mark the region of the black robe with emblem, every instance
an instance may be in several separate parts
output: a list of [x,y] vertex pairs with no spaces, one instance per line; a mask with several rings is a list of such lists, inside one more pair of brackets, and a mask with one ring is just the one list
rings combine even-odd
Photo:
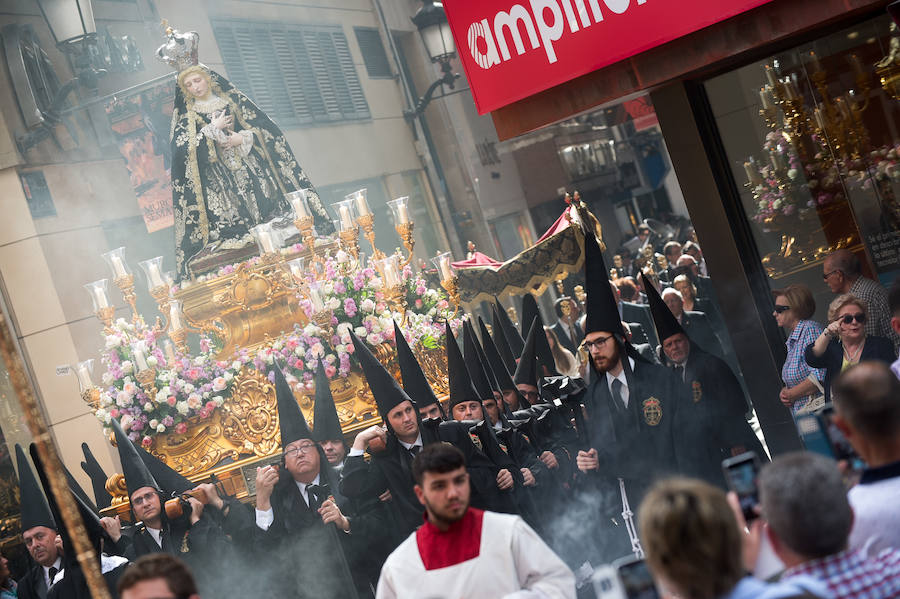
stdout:
[[[703,479],[724,489],[726,485],[721,466],[722,460],[746,451],[754,451],[762,461],[767,459],[761,443],[746,420],[747,405],[743,391],[735,375],[724,361],[692,344],[689,355],[684,367],[684,386],[688,400],[679,410],[675,436],[685,473]],[[676,369],[676,378],[680,378]]]

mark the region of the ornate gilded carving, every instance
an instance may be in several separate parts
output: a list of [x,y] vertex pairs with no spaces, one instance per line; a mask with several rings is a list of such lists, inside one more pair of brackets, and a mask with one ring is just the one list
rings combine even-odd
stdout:
[[257,372],[250,376],[242,377],[235,386],[233,396],[223,407],[223,437],[241,449],[242,453],[251,453],[260,457],[271,455],[277,449],[279,442],[279,430],[274,386],[264,377]]

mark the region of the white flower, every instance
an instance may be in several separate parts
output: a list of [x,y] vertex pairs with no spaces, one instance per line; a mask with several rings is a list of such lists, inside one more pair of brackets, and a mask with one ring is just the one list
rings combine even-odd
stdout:
[[380,344],[383,340],[381,335],[373,332],[373,333],[369,335],[366,339],[369,344],[374,346]]
[[116,404],[120,407],[128,407],[131,403],[131,398],[126,392],[118,391],[116,398]]
[[121,417],[120,424],[123,430],[127,432],[130,425],[134,422],[134,418],[129,414],[125,414]]
[[164,433],[166,430],[166,426],[160,423],[155,427],[157,432],[160,433]]
[[193,361],[194,365],[197,366],[202,366],[205,364],[205,360],[206,360],[204,356],[197,356]]
[[113,376],[110,372],[107,371],[102,374],[101,378],[101,382],[106,386],[112,385],[115,380]]
[[311,323],[306,325],[303,330],[304,335],[312,337],[316,335],[318,331],[317,327]]
[[341,322],[343,323],[338,324],[336,328],[336,332],[340,337],[349,336],[349,333],[352,328],[352,324],[345,322]]
[[321,286],[320,290],[323,295],[332,295],[334,292],[334,284],[330,281],[326,281]]
[[202,397],[205,399],[209,399],[210,395],[211,397],[211,392],[207,391],[205,391],[204,393],[203,391]]
[[232,379],[233,381],[234,375],[230,372],[226,371],[223,375],[223,377],[226,382],[230,382]]
[[154,368],[158,365],[158,361],[156,357],[152,355],[149,355],[146,360],[149,367]]
[[184,393],[190,394],[194,391],[195,387],[193,384],[189,383],[184,383],[183,388]]
[[153,410],[153,405],[151,402],[147,402],[143,405],[143,409],[145,412],[149,412]]
[[284,347],[284,343],[281,339],[277,339],[272,345],[272,349],[279,351]]
[[214,396],[212,400],[217,406],[221,407],[224,403],[224,398],[220,396]]
[[[369,298],[365,298],[360,304],[360,308],[363,312],[370,313],[374,312],[375,308],[375,302]],[[357,335],[360,334],[357,328]]]
[[111,395],[105,391],[100,394],[100,404],[105,407],[113,405],[114,401]]
[[123,373],[127,374],[133,372],[133,365],[131,361],[126,360],[121,363],[121,368]]
[[360,327],[356,327],[354,331],[357,336],[363,338],[367,335],[367,331],[365,327],[363,326],[358,326]]
[[330,297],[325,303],[326,308],[330,310],[336,310],[341,307],[341,302],[339,298],[335,297]]
[[322,344],[317,342],[310,348],[312,352],[315,356],[322,356],[325,352],[324,348]]
[[231,365],[231,369],[235,371],[239,371],[241,369],[242,365],[240,361],[236,360]]
[[156,419],[151,419],[148,423],[151,428],[156,428],[159,423],[160,422]]
[[349,254],[343,250],[341,248],[336,254],[336,259],[338,263],[344,263],[348,261],[349,259]]
[[180,415],[187,415],[189,411],[189,407],[186,401],[178,401],[176,404],[176,409]]

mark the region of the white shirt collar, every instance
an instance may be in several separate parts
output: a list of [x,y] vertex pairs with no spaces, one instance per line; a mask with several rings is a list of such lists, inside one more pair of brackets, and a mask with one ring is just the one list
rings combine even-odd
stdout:
[[145,528],[158,545],[161,547],[161,529],[157,529],[149,527],[150,526],[145,525]]
[[499,419],[495,424],[492,425],[495,430],[502,430],[502,423]]
[[42,566],[45,579],[45,584],[48,584],[49,588],[49,571],[50,567],[55,567],[58,571],[56,577],[57,582],[63,577],[59,574],[62,572],[62,566],[61,557],[57,557],[54,563],[50,566]]
[[403,447],[408,450],[414,446],[423,447],[423,443],[421,433],[419,433],[414,443],[407,443],[398,439],[398,440]]

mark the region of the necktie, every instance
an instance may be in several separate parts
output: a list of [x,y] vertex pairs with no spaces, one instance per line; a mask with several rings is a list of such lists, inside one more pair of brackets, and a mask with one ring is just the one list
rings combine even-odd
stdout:
[[50,585],[52,585],[59,571],[56,567],[50,567],[49,570],[49,575]]
[[683,381],[685,380],[685,367],[682,365],[676,365],[675,370],[678,377],[680,379]]
[[161,550],[165,551],[169,550],[168,549],[166,541],[166,536],[167,536],[164,528],[160,530],[159,537],[160,546]]
[[414,445],[409,448],[409,452],[412,459],[416,459],[415,458],[418,454],[422,448],[420,447],[422,446]]
[[621,393],[623,386],[622,382],[618,379],[614,379],[611,386],[613,398],[616,405],[621,411],[625,411],[627,407],[624,402],[624,400]]

